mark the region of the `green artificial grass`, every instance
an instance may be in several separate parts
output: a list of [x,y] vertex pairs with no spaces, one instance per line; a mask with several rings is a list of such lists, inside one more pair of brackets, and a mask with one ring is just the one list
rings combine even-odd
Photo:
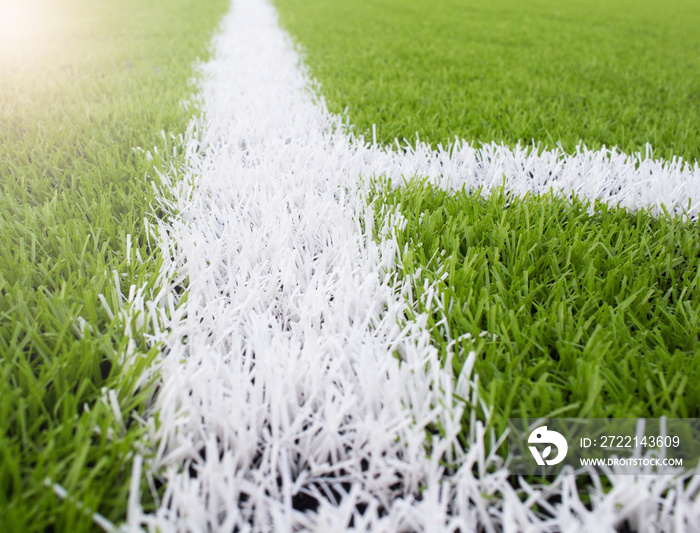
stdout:
[[[169,0],[139,1],[35,0],[16,4],[28,26],[17,25],[12,36],[0,35],[0,308],[0,528],[4,531],[92,531],[95,527],[86,507],[117,523],[124,519],[133,458],[145,429],[133,420],[153,391],[136,383],[158,350],[147,347],[144,330],[127,332],[117,315],[132,286],[153,289],[160,262],[157,249],[147,240],[144,222],[159,214],[151,181],[157,169],[183,162],[179,139],[196,108],[180,104],[194,93],[192,63],[207,56],[212,31],[229,3],[224,0]],[[64,501],[45,485],[46,478],[66,489],[71,497]],[[126,352],[135,354],[124,363]]]
[[[417,181],[392,191],[386,182],[375,182],[372,196],[382,214],[379,224],[392,212],[400,212],[408,223],[396,233],[401,252],[399,271],[404,277],[414,277],[415,311],[431,313],[429,326],[437,347],[446,355],[448,342],[454,339],[452,367],[457,376],[468,353],[474,349],[482,399],[494,409],[492,423],[502,433],[509,417],[700,417],[700,227],[667,215],[653,217],[643,209],[634,214],[596,202],[593,215],[588,201],[549,195],[514,197],[500,189],[483,198],[478,192],[446,192]],[[427,290],[435,289],[435,300],[426,299]]]
[[283,24],[301,44],[312,75],[318,78],[331,111],[342,114],[346,109],[356,132],[371,137],[372,124],[376,124],[378,141],[390,144],[397,138],[415,142],[417,132],[423,141],[446,144],[458,137],[479,142],[535,143],[552,148],[560,142],[567,152],[573,151],[581,139],[590,148],[617,146],[626,153],[644,152],[645,143],[651,143],[656,157],[680,156],[692,162],[700,158],[700,4],[693,0],[457,0],[432,1],[428,0],[275,0]]
[[[449,341],[470,334],[455,345],[454,371],[457,376],[468,351],[477,350],[476,367],[483,399],[494,409],[493,424],[502,432],[509,417],[569,416],[576,417],[700,416],[700,312],[698,286],[700,231],[695,223],[642,211],[633,213],[599,204],[591,217],[585,200],[542,197],[513,198],[501,191],[484,198],[474,191],[443,192],[413,180],[394,192],[381,180],[375,182],[373,198],[383,217],[396,208],[408,219],[405,229],[399,232],[400,274],[413,278],[416,311],[430,311],[433,339],[445,355]],[[298,42],[332,112],[346,113],[356,132],[368,136],[376,123],[378,141],[389,144],[396,138],[447,144],[456,136],[477,142],[531,143],[573,151],[581,140],[590,148],[617,146],[625,152],[642,151],[651,142],[656,157],[700,158],[700,5],[686,0],[604,1],[597,0],[512,2],[505,0],[398,1],[276,0],[282,23]],[[427,308],[423,283],[437,284],[436,300]]]

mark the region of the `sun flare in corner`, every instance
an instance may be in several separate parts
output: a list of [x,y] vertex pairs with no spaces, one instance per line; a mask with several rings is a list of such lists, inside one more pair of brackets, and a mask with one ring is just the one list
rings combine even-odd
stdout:
[[19,58],[30,55],[44,48],[50,42],[49,32],[52,15],[51,3],[39,0],[0,0],[0,56]]

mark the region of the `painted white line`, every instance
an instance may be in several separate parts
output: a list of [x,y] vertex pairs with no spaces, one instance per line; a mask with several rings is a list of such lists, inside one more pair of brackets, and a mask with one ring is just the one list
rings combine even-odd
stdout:
[[598,200],[629,209],[650,208],[653,214],[660,214],[664,211],[697,219],[700,208],[700,167],[697,161],[691,165],[681,159],[669,161],[653,159],[649,145],[645,154],[624,154],[614,149],[589,150],[581,144],[574,155],[559,149],[537,152],[531,149],[520,147],[512,148],[492,143],[477,148],[463,140],[456,140],[454,145],[436,150],[418,140],[414,146],[405,143],[405,152],[381,149],[375,172],[386,172],[397,185],[403,181],[401,176],[427,176],[431,182],[444,188],[460,188],[464,185],[469,191],[481,187],[484,192],[500,186],[518,195],[529,193],[541,194],[553,190],[557,195],[568,196],[573,192],[577,197]]
[[[158,366],[162,378],[152,413],[157,414],[156,457],[144,463],[144,470],[157,470],[167,485],[158,510],[144,514],[138,503],[138,483],[133,481],[126,529],[161,531],[475,531],[547,531],[574,528],[610,528],[625,517],[644,528],[668,517],[678,521],[700,518],[693,492],[671,479],[615,477],[612,494],[594,493],[592,512],[582,504],[572,478],[561,478],[545,490],[532,488],[524,502],[512,488],[496,456],[485,457],[483,426],[474,422],[466,451],[457,440],[463,408],[453,397],[455,381],[461,395],[478,403],[469,374],[456,377],[442,370],[421,316],[402,331],[397,324],[409,305],[409,285],[390,275],[398,251],[388,228],[375,228],[387,236],[380,245],[373,240],[373,213],[363,200],[365,190],[357,176],[425,173],[445,187],[476,182],[501,184],[504,172],[516,190],[525,175],[530,184],[578,183],[582,176],[598,179],[600,172],[630,177],[634,171],[619,171],[614,160],[593,154],[565,160],[553,153],[537,163],[531,156],[492,146],[479,152],[465,145],[450,154],[431,152],[423,145],[403,156],[352,140],[337,127],[340,122],[307,92],[308,80],[289,41],[277,25],[275,11],[263,0],[236,0],[216,41],[216,56],[204,67],[206,79],[203,89],[206,123],[199,139],[188,144],[190,168],[186,177],[172,186],[178,216],[160,228],[165,260],[162,275],[175,280],[161,296],[160,320],[170,320],[161,331],[168,348]],[[667,169],[670,179],[697,179],[697,170]],[[187,302],[175,310],[179,282],[187,283]],[[538,516],[533,510],[535,503],[550,511],[551,517]],[[426,429],[443,431],[426,444]],[[547,498],[553,495],[562,502],[548,507]],[[674,499],[662,499],[663,491],[674,490]]]

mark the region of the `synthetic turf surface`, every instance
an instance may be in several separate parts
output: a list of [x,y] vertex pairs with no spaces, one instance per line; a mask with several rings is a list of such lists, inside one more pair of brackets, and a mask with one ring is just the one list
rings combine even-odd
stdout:
[[[194,109],[181,105],[194,92],[192,64],[199,55],[204,59],[212,31],[227,6],[227,1],[107,2],[30,0],[12,5],[29,24],[13,28],[12,40],[1,34],[0,67],[0,528],[4,531],[89,531],[95,526],[76,500],[114,520],[123,519],[134,447],[145,431],[130,416],[141,410],[150,391],[136,386],[146,366],[158,350],[149,350],[136,328],[128,333],[118,319],[113,319],[133,286],[152,288],[159,265],[157,250],[148,242],[143,220],[166,214],[154,203],[153,170],[181,162],[181,148],[176,136],[183,133]],[[44,482],[47,477],[68,490],[72,501],[61,501]],[[123,365],[126,352],[148,354]]]
[[[62,503],[43,486],[43,477],[49,466],[52,479],[67,486],[75,497],[115,520],[122,516],[128,471],[123,461],[134,442],[134,433],[122,433],[113,405],[102,404],[100,386],[119,387],[122,397],[116,399],[124,413],[137,406],[140,397],[132,398],[129,380],[117,379],[117,354],[126,349],[105,308],[95,304],[102,289],[114,310],[119,304],[121,290],[115,289],[110,268],[127,275],[122,286],[142,283],[153,267],[130,267],[125,258],[127,235],[140,233],[147,187],[125,190],[112,184],[110,177],[126,182],[147,172],[154,163],[130,149],[135,145],[172,149],[168,141],[159,142],[150,127],[181,132],[188,114],[178,109],[178,101],[185,95],[191,55],[173,53],[174,42],[192,51],[192,43],[181,38],[190,34],[175,21],[196,22],[203,11],[179,19],[170,4],[167,11],[104,11],[93,19],[86,8],[76,26],[95,31],[76,63],[56,61],[46,72],[21,70],[23,77],[11,77],[2,106],[11,118],[3,124],[3,192],[3,249],[14,251],[3,258],[2,313],[8,320],[2,334],[6,390],[2,394],[3,452],[2,505],[13,528],[31,520],[40,529],[53,526],[62,529],[90,528],[89,520],[72,502]],[[695,246],[692,233],[677,250],[661,250],[660,256],[671,257],[665,271],[673,282],[674,268],[693,272],[693,261],[678,265],[676,259]],[[691,129],[660,137],[669,152],[684,154],[685,147],[671,144],[697,136]],[[691,279],[671,287],[681,296],[696,290]],[[135,264],[136,248],[145,258],[150,252],[148,243],[138,240],[129,259]],[[144,104],[131,97],[133,86],[150,88]],[[507,110],[491,122],[498,126],[500,118],[514,116],[513,124],[521,124],[521,114]],[[72,328],[81,315],[98,333]],[[95,443],[89,432],[102,423],[103,436]],[[154,111],[161,106],[175,118],[161,120]],[[379,122],[381,139],[391,140],[385,122]],[[667,381],[661,391],[676,390],[681,381]],[[180,89],[166,96],[161,90],[173,82]],[[81,39],[74,35],[69,39],[74,51],[80,50]],[[437,225],[443,212],[425,209]],[[170,60],[176,57],[180,70],[171,77]],[[141,40],[121,30],[126,26],[144,36]],[[616,143],[624,147],[627,131],[623,127]],[[673,109],[658,113],[674,120]],[[401,93],[392,88],[387,94],[394,99]],[[114,143],[121,130],[127,141]],[[167,44],[151,39],[151,35],[168,39]],[[114,54],[97,45],[106,41]],[[660,240],[665,243],[670,230],[666,229]],[[204,43],[207,31],[196,32]],[[212,12],[208,25],[212,26],[217,17]],[[674,326],[671,337],[684,331]],[[118,445],[108,430],[116,430]],[[622,112],[621,117],[645,116]],[[688,38],[686,45],[693,51],[693,40]],[[139,368],[131,368],[132,378],[137,376]],[[167,83],[159,84],[159,76],[166,76]],[[95,135],[96,130],[106,135],[106,140]],[[486,128],[482,141],[493,132]],[[410,118],[410,113],[401,113],[397,117]],[[679,17],[680,24],[691,17]],[[146,41],[153,47],[140,47]],[[409,125],[406,136],[413,136]]]
[[[321,106],[314,109],[293,66],[297,59],[287,48],[264,1],[238,0],[217,45],[217,59],[206,67],[212,75],[204,90],[209,118],[207,133],[191,155],[192,175],[180,190],[182,214],[165,229],[170,267],[190,275],[186,308],[174,318],[158,401],[161,465],[168,480],[167,496],[156,513],[137,517],[138,522],[165,526],[177,520],[199,530],[224,521],[230,529],[251,524],[270,531],[292,528],[342,530],[353,524],[359,529],[420,530],[451,522],[466,531],[490,523],[544,528],[545,513],[557,516],[551,524],[584,523],[590,528],[613,529],[634,508],[651,520],[692,516],[692,490],[676,484],[673,501],[661,507],[657,497],[674,481],[664,477],[610,477],[615,490],[606,495],[595,475],[579,497],[575,478],[559,478],[526,498],[508,483],[507,469],[491,468],[499,457],[483,455],[486,437],[473,422],[459,435],[460,401],[455,406],[453,372],[430,362],[437,354],[425,341],[424,314],[404,331],[413,332],[407,340],[394,321],[396,311],[417,300],[449,309],[443,293],[414,297],[426,279],[451,272],[427,271],[417,279],[385,277],[396,285],[390,298],[372,286],[384,270],[376,262],[367,274],[347,253],[361,246],[360,257],[393,261],[393,238],[381,242],[390,249],[377,256],[360,235],[370,220],[340,221],[352,212],[357,177],[382,168],[400,185],[399,168],[425,168],[434,182],[453,169],[457,184],[506,182],[534,192],[549,182],[565,184],[590,169],[593,198],[605,187],[629,200],[619,185],[635,184],[652,165],[591,154],[559,159],[550,152],[538,157],[491,146],[478,151],[463,146],[452,155],[420,149],[398,153],[361,145],[333,130]],[[412,221],[396,213],[392,223],[406,241],[418,235],[415,226],[425,224],[429,238],[466,201],[458,196],[454,206],[430,189],[425,192],[414,185],[400,198],[410,206]],[[508,232],[508,223],[524,218],[514,199],[492,195],[492,204],[468,214],[485,213],[488,223],[470,235],[498,249],[525,227]],[[584,205],[555,217],[566,202],[544,202],[532,197],[531,221],[535,227],[572,218],[574,228],[586,212]],[[418,256],[429,240],[408,243],[398,260]],[[610,248],[607,234],[598,239],[595,227],[580,234],[585,243],[599,242]],[[443,236],[470,236],[458,216]],[[456,381],[458,396],[475,403],[463,374]],[[557,263],[556,244],[568,245],[552,228],[552,258],[544,267]],[[533,276],[533,298],[541,296],[540,277]],[[592,266],[610,268],[609,259],[602,254]],[[454,450],[454,468],[439,468]],[[531,258],[516,253],[516,268]],[[637,206],[656,197],[640,194]],[[439,331],[438,316],[436,345],[447,340]],[[690,176],[676,169],[670,180]],[[681,197],[693,188],[681,182]],[[667,175],[656,165],[654,178]],[[426,446],[446,451],[426,454]],[[371,297],[359,296],[370,286]],[[537,275],[548,273],[539,263]],[[486,256],[494,263],[498,252]],[[501,292],[503,283],[491,284]]]
[[[591,148],[616,146],[627,152],[643,151],[650,142],[656,157],[696,159],[699,154],[700,95],[700,10],[695,2],[560,1],[357,1],[276,0],[282,22],[296,39],[331,111],[346,113],[356,132],[370,138],[375,124],[378,142],[391,144],[396,138],[447,144],[456,136],[470,141],[562,147],[572,153],[581,141]],[[502,431],[507,416],[699,416],[700,392],[696,386],[700,364],[697,254],[700,237],[696,224],[642,211],[633,215],[601,204],[590,217],[591,204],[548,198],[506,199],[502,193],[485,200],[474,194],[446,194],[414,184],[390,194],[380,185],[376,198],[379,211],[397,205],[409,221],[400,238],[404,276],[419,272],[415,289],[449,274],[439,290],[448,311],[434,311],[434,340],[444,349],[449,340],[468,334],[479,341],[464,343],[463,353],[476,346],[484,398],[495,408],[494,422]]]
[[395,138],[415,141],[416,131],[423,141],[446,144],[457,137],[475,141],[538,144],[552,148],[560,142],[568,153],[582,140],[589,148],[617,146],[627,153],[641,151],[650,142],[657,157],[681,156],[692,162],[700,156],[700,3],[690,0],[530,0],[522,2],[507,0],[355,0],[275,0],[282,24],[302,46],[312,76],[318,77],[332,112],[342,114],[346,108],[357,133],[368,133],[376,123],[378,141],[391,144]]

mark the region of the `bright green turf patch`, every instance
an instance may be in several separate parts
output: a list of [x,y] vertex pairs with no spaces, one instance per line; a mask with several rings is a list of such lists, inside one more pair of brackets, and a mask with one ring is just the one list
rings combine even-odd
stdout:
[[536,0],[517,2],[509,0],[355,0],[275,0],[283,23],[302,44],[312,75],[319,79],[332,112],[343,113],[346,107],[357,132],[367,134],[376,123],[379,141],[391,144],[396,137],[414,142],[417,131],[421,139],[433,143],[453,141],[455,136],[477,141],[531,144],[532,140],[552,148],[559,142],[571,152],[582,139],[590,148],[617,146],[627,152],[644,151],[645,142],[652,143],[657,157],[681,156],[693,162],[700,156],[700,4],[694,0]]
[[[396,206],[409,221],[399,237],[403,276],[414,276],[415,300],[420,303],[425,281],[437,283],[445,311],[433,310],[432,334],[445,353],[447,342],[469,332],[477,342],[463,341],[456,346],[455,372],[459,371],[467,351],[475,348],[483,398],[495,409],[494,424],[503,431],[507,417],[567,416],[572,417],[700,416],[700,317],[698,279],[700,232],[697,225],[642,211],[635,214],[599,205],[591,218],[583,201],[549,197],[505,198],[503,191],[486,198],[464,192],[446,193],[413,182],[392,193],[379,181],[374,192],[377,209],[385,214]],[[395,137],[446,143],[458,136],[481,142],[561,144],[572,152],[581,139],[591,148],[616,145],[626,152],[640,151],[650,141],[657,156],[700,158],[700,5],[686,0],[604,1],[597,0],[512,2],[504,0],[401,1],[277,0],[282,22],[302,45],[308,63],[334,113],[347,112],[358,133],[368,134],[376,122],[380,142],[391,143]]]
[[[136,362],[127,369],[117,360],[126,350],[127,339],[118,322],[110,318],[97,296],[102,293],[115,312],[131,286],[153,285],[160,262],[156,250],[146,241],[143,220],[154,216],[154,191],[146,174],[154,175],[153,168],[181,163],[181,146],[170,137],[184,132],[192,113],[179,104],[192,94],[192,63],[205,55],[212,31],[229,3],[225,0],[175,0],[141,1],[31,0],[33,24],[42,31],[22,41],[27,48],[22,52],[3,43],[0,54],[0,521],[3,531],[88,531],[96,527],[74,502],[78,501],[117,522],[124,518],[134,445],[144,432],[132,419],[152,390],[137,390],[134,383],[155,354],[137,333]],[[75,501],[62,502],[42,483],[47,476],[67,489]],[[102,388],[117,390],[123,425],[103,398]],[[149,158],[132,148],[156,149],[167,157]],[[134,239],[129,259],[126,253],[127,233]],[[113,270],[117,272],[121,290],[116,289]],[[79,316],[88,324],[80,334]]]
[[[439,306],[432,304],[430,325],[435,342],[445,352],[448,341],[468,333],[475,340],[456,343],[453,365],[457,376],[468,351],[477,350],[476,372],[480,380],[482,396],[494,410],[494,425],[504,431],[507,417],[553,416],[584,417],[700,417],[700,227],[666,216],[655,218],[643,211],[633,214],[598,203],[591,217],[586,201],[545,196],[510,197],[500,190],[486,198],[464,191],[449,193],[418,183],[392,191],[382,182],[374,188],[373,197],[385,215],[396,209],[407,219],[406,229],[398,232],[398,246],[402,251],[400,272],[407,277],[422,269],[414,286],[415,302],[424,301],[423,282],[436,283]],[[426,311],[424,303],[418,303],[415,310]]]

